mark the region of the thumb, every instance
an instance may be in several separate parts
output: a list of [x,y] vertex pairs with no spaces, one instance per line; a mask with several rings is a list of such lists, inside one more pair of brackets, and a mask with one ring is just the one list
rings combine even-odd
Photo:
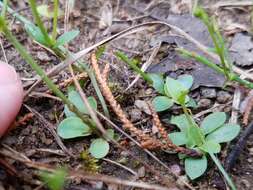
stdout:
[[9,65],[4,63],[0,63],[0,137],[4,135],[4,134],[8,129],[18,113],[21,107],[23,98],[23,90],[21,81],[18,75],[13,67]]

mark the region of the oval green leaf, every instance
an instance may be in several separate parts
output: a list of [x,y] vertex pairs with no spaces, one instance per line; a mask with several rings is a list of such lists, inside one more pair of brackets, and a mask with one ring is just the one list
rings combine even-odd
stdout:
[[188,89],[190,89],[192,87],[193,83],[193,77],[191,75],[185,74],[184,75],[180,75],[177,80],[178,81]]
[[182,131],[186,131],[186,130],[189,126],[189,124],[185,115],[183,114],[182,114],[178,116],[172,116],[171,121],[170,119],[170,123],[175,125]]
[[170,95],[174,101],[179,102],[181,104],[185,102],[185,98],[188,92],[188,89],[182,84],[178,81],[172,78],[168,77],[166,77],[165,89],[166,88],[168,88],[164,91],[168,90],[167,91]]
[[187,142],[187,138],[185,133],[183,132],[174,132],[172,133],[171,133],[168,135],[170,140],[174,143],[173,144],[177,145],[178,146],[185,145]]
[[90,146],[89,151],[93,157],[97,158],[98,159],[105,157],[108,154],[109,150],[109,143],[105,140],[101,138],[97,138],[99,139],[96,139],[92,142]]
[[226,119],[226,114],[223,112],[215,112],[211,114],[210,114],[206,117],[204,119],[202,123],[201,124],[201,128],[203,131],[205,135],[210,133],[212,132],[223,125],[225,123]]
[[[81,97],[77,91],[73,90],[69,92],[68,97],[68,98],[79,110],[81,112],[84,114],[88,114],[88,111]],[[90,105],[93,109],[97,110],[97,103],[95,98],[91,96],[87,98]],[[67,105],[65,105],[64,111],[66,116],[68,117],[75,116],[75,114],[68,109]]]
[[44,36],[41,31],[39,27],[36,26],[31,23],[26,23],[25,25],[25,29],[30,37],[31,37],[36,41],[43,45],[47,45],[48,44],[44,37]]
[[154,98],[152,102],[153,105],[157,113],[158,112],[164,111],[168,109],[172,106],[173,106],[173,103],[172,99],[167,98],[169,97],[163,96],[158,96]]
[[66,44],[71,41],[76,37],[78,36],[79,32],[79,30],[73,30],[66,32],[59,37],[57,39],[55,45],[55,47],[58,47],[63,45]]
[[65,139],[69,139],[79,137],[86,136],[90,135],[92,131],[91,130],[87,124],[83,123],[83,122],[80,118],[76,117],[69,117],[65,119],[59,124],[59,125],[57,129],[57,133],[61,138]]
[[153,85],[152,83],[153,88],[161,94],[165,94],[164,89],[164,84],[165,82],[162,75],[153,73],[147,75],[151,78],[151,79],[153,83]]
[[191,178],[189,179],[193,180],[201,176],[206,171],[207,167],[207,160],[206,156],[201,157],[203,158],[186,158],[185,161],[185,168],[186,174]]
[[200,149],[206,152],[211,153],[219,153],[221,149],[221,148],[220,144],[212,141],[207,141],[200,147],[199,147]]
[[206,140],[211,141],[218,143],[222,143],[231,141],[232,140],[239,134],[240,130],[240,126],[236,124],[231,124],[227,123],[229,124],[225,124],[221,127],[217,129],[211,133],[206,137]]

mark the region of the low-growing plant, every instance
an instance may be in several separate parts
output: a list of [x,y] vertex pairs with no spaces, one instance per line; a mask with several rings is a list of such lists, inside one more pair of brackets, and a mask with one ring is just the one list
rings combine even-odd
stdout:
[[184,145],[190,149],[195,149],[202,152],[203,156],[199,158],[194,158],[179,154],[179,158],[184,160],[186,174],[193,180],[203,175],[207,168],[208,164],[208,154],[225,178],[232,189],[236,189],[235,186],[230,178],[215,155],[221,151],[221,144],[232,140],[240,133],[240,126],[235,124],[226,123],[226,114],[223,112],[215,112],[205,117],[200,126],[195,122],[192,116],[191,111],[187,108],[187,104],[189,104],[191,99],[188,94],[193,83],[193,77],[190,75],[182,75],[175,79],[168,76],[164,79],[163,75],[146,73],[142,71],[123,53],[117,53],[116,55],[123,61],[127,63],[135,71],[142,76],[144,76],[146,81],[153,86],[153,87],[160,95],[155,97],[152,102],[157,112],[167,110],[175,103],[181,106],[184,114],[177,116],[173,116],[170,122],[175,125],[181,130],[178,132],[173,132],[168,135],[168,137],[175,145],[180,146]]
[[[95,129],[93,129],[88,125],[82,121],[79,117],[77,117],[75,113],[70,111],[67,105],[64,106],[64,111],[66,118],[62,120],[57,128],[57,132],[60,137],[64,139],[71,139],[79,137],[83,137],[92,135],[95,131]],[[108,141],[111,139],[117,140],[117,136],[114,134],[114,130],[110,129],[109,128],[106,132],[106,136],[110,138],[109,139],[97,138],[92,140],[89,150],[92,156],[98,159],[105,157],[108,154],[109,150],[109,145]],[[88,114],[88,111],[79,93],[75,90],[71,88],[70,89],[68,93],[68,100],[74,104],[82,114]],[[97,111],[97,103],[95,98],[91,96],[88,99],[89,103],[93,110]]]
[[[21,55],[31,66],[44,81],[51,90],[62,100],[65,105],[65,113],[67,118],[62,121],[58,127],[57,132],[63,139],[67,139],[90,135],[97,131],[96,126],[94,122],[90,117],[86,108],[78,92],[76,91],[69,91],[68,98],[62,92],[52,81],[46,74],[43,70],[36,62],[33,58],[18,41],[12,33],[8,27],[7,21],[5,18],[5,13],[2,12],[0,19],[0,28],[3,33],[10,42],[11,42]],[[74,39],[78,35],[79,31],[72,31],[65,33],[61,36],[54,40],[47,32],[40,18],[39,19],[39,14],[36,8],[36,2],[33,0],[29,0],[30,6],[38,27],[23,17],[19,16],[20,20],[25,23],[25,27],[30,35],[37,41],[42,44],[50,48],[62,58],[67,57],[63,54],[69,52],[65,49],[64,49],[63,45]],[[100,138],[94,140],[91,145],[90,152],[93,156],[97,158],[101,158],[105,156],[109,151],[109,146],[108,141]],[[91,107],[96,110],[97,106],[97,103],[94,97],[89,97],[88,99]],[[7,6],[7,1],[5,1],[3,5],[4,6],[3,10],[5,11],[10,9]],[[112,136],[111,130],[108,130],[108,137]],[[58,1],[54,0],[54,5],[58,7]],[[101,95],[97,97],[102,97],[101,93],[97,85],[97,90]],[[90,79],[96,81],[94,74],[92,79],[92,75]],[[82,64],[82,67],[86,68],[86,65]],[[55,15],[53,16],[57,18],[59,16]],[[104,147],[102,149],[99,147]],[[94,84],[95,90],[96,88]]]
[[50,190],[62,190],[64,187],[65,182],[66,184],[67,170],[64,168],[59,168],[52,172],[41,171],[40,174],[39,173],[41,179],[46,185]]
[[229,54],[227,50],[226,44],[219,30],[219,28],[214,17],[210,17],[205,11],[204,9],[198,6],[196,6],[194,11],[194,15],[198,18],[205,24],[212,39],[214,46],[213,48],[209,48],[209,51],[218,55],[220,62],[218,65],[213,62],[206,57],[197,54],[197,53],[189,51],[185,49],[181,48],[177,48],[177,51],[181,53],[184,57],[185,56],[189,58],[192,58],[201,63],[206,65],[216,71],[216,72],[225,76],[227,81],[235,81],[242,85],[247,87],[253,89],[253,83],[247,80],[241,79],[239,75],[236,74],[233,70],[232,64],[229,59]]

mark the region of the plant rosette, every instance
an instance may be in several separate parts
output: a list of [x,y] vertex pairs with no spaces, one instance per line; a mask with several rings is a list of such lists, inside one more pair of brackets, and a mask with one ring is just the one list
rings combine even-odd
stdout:
[[226,114],[223,112],[214,112],[205,117],[200,126],[198,130],[201,130],[201,134],[204,139],[203,143],[196,145],[191,144],[192,141],[197,141],[191,138],[201,138],[195,135],[190,133],[192,132],[186,129],[190,128],[190,127],[184,114],[177,116],[172,116],[170,123],[176,125],[180,130],[180,132],[174,132],[169,134],[169,138],[171,139],[173,143],[179,146],[184,145],[189,148],[196,148],[204,153],[203,157],[199,158],[190,158],[180,154],[180,158],[184,159],[186,173],[192,180],[197,178],[201,176],[206,171],[208,163],[207,156],[209,154],[215,154],[221,152],[221,147],[220,143],[230,142],[232,140],[239,134],[240,130],[240,126],[236,124],[226,123]]

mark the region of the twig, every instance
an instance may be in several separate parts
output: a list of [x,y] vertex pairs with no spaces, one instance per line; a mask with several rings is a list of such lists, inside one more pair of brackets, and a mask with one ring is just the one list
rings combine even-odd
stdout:
[[[144,71],[148,68],[153,61],[159,50],[161,46],[161,43],[158,43],[160,44],[156,47],[155,47],[150,56],[148,60],[142,65],[141,70]],[[139,79],[141,76],[138,74],[128,87],[125,89],[125,92],[131,88]]]
[[[127,186],[131,186],[133,187],[145,189],[160,190],[169,190],[170,188],[163,187],[155,185],[148,184],[143,182],[135,182],[117,178],[99,174],[93,174],[87,173],[80,171],[70,171],[69,174],[68,178],[72,179],[77,178],[94,181],[102,181],[106,183],[110,183]],[[15,154],[11,151],[1,148],[0,150],[0,154],[7,157],[11,158],[24,164],[29,167],[36,169],[50,172],[54,172],[55,168],[43,163],[34,162],[28,159],[29,158],[25,159],[24,158],[17,156],[22,154],[15,151],[14,150]]]
[[138,175],[136,172],[129,168],[115,161],[105,158],[103,158],[103,160],[118,166],[126,170],[135,176],[139,176]]
[[90,105],[86,95],[83,91],[78,81],[77,80],[77,79],[74,74],[74,72],[71,65],[69,65],[69,69],[72,76],[73,80],[78,92],[80,95],[84,104],[87,108],[88,112],[92,119],[96,124],[96,126],[102,134],[105,138],[106,137],[105,134],[106,136],[106,131],[101,123],[97,117],[95,112],[93,110]]
[[4,58],[6,63],[8,64],[8,60],[6,55],[4,47],[3,48],[2,38],[0,36],[0,44],[3,54]]
[[35,115],[39,120],[40,121],[44,124],[43,126],[52,134],[56,141],[56,142],[63,151],[70,156],[74,156],[65,146],[62,142],[60,138],[57,134],[54,129],[55,127],[49,122],[39,113],[35,110],[27,105],[24,106],[31,112],[35,114]]
[[244,148],[246,144],[247,140],[248,139],[251,134],[252,136],[253,130],[253,120],[242,133],[239,139],[236,144],[232,149],[232,150],[228,156],[226,160],[225,167],[228,171],[232,169],[237,159],[240,155],[240,154]]
[[232,106],[232,110],[230,119],[230,123],[232,123],[236,124],[238,121],[237,122],[238,118],[238,112],[241,100],[241,95],[242,95],[240,87],[236,87],[234,94]]
[[243,117],[243,122],[242,122],[246,127],[248,124],[248,122],[251,111],[253,107],[253,97],[252,95],[249,99],[246,107],[245,110]]

